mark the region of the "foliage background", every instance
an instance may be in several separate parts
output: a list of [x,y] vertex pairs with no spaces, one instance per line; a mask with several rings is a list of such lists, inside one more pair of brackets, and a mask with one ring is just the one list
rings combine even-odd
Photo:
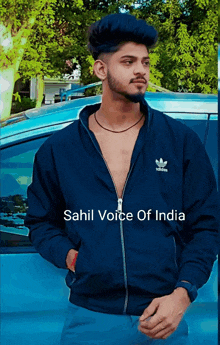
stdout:
[[[65,61],[74,57],[81,67],[83,84],[91,83],[97,80],[93,75],[92,68],[93,60],[87,49],[86,31],[90,24],[107,14],[122,11],[127,11],[138,18],[146,20],[150,24],[155,26],[159,33],[159,42],[151,54],[151,82],[157,85],[173,91],[188,92],[217,93],[217,61],[218,23],[218,0],[167,0],[133,1],[109,1],[85,0],[80,2],[65,0],[67,1],[56,1],[53,17],[56,22],[56,30],[53,30],[54,39],[50,39],[49,46],[46,51],[46,45],[40,44],[38,49],[43,46],[43,51],[40,55],[44,62],[44,74],[49,72],[49,75],[62,74],[65,68]],[[32,48],[36,39],[31,36]],[[63,30],[60,36],[54,31]],[[37,37],[44,37],[40,32]],[[42,25],[48,29],[48,25]]]
[[[218,0],[154,0],[142,1],[120,0],[116,1],[96,0],[0,0],[0,71],[13,67],[15,72],[14,81],[19,78],[26,80],[36,76],[42,89],[43,77],[61,76],[71,71],[78,63],[81,68],[81,83],[86,84],[97,81],[92,69],[93,60],[87,49],[87,30],[91,23],[110,13],[127,12],[145,20],[159,31],[159,42],[151,53],[151,74],[150,81],[154,84],[161,86],[172,91],[204,93],[217,93],[217,56],[218,34]],[[1,41],[6,37],[10,37],[12,43],[7,48],[1,47]],[[156,89],[149,88],[150,92]]]

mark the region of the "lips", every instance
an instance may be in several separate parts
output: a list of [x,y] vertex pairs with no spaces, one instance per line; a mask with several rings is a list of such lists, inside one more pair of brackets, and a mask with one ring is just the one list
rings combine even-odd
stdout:
[[139,83],[146,84],[146,81],[142,79],[137,79],[139,80],[135,80],[131,83]]

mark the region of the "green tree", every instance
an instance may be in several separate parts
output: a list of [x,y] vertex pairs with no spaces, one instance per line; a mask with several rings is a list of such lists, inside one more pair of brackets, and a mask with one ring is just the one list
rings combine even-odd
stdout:
[[[37,78],[37,102],[36,107],[42,106],[41,105],[43,97],[44,81],[44,76],[51,77],[58,77],[65,73],[68,67],[66,61],[70,60],[74,57],[72,49],[78,43],[73,35],[68,30],[69,4],[66,8],[66,17],[64,21],[62,18],[62,13],[59,13],[58,8],[62,10],[64,7],[63,1],[55,1],[51,4],[46,4],[43,11],[38,15],[37,20],[33,28],[28,41],[24,55],[19,68],[19,75],[24,79]],[[73,17],[76,10],[80,11],[82,7],[82,0],[74,0],[68,2],[72,4],[72,9],[71,13]],[[47,15],[44,14],[46,9]]]
[[143,18],[156,27],[159,33],[159,41],[154,53],[158,56],[156,67],[162,74],[161,83],[162,86],[173,91],[179,91],[205,93],[217,93],[217,49],[218,33],[217,29],[218,21],[218,4],[217,0],[153,0],[145,3],[141,3],[139,9],[130,8],[131,13]]
[[[28,79],[35,76],[38,81],[38,95],[37,106],[41,105],[43,94],[43,76],[57,76],[62,75],[67,67],[66,61],[74,59],[81,67],[81,81],[85,84],[97,81],[92,70],[93,59],[87,49],[86,32],[91,23],[110,13],[116,13],[123,10],[129,12],[155,26],[159,33],[159,40],[157,45],[151,53],[151,74],[150,79],[151,83],[173,91],[179,91],[213,93],[217,92],[217,27],[218,13],[217,0],[156,0],[142,1],[120,0],[116,1],[84,0],[0,0],[1,23],[0,28],[0,68],[3,87],[1,91],[1,101],[2,119],[9,117],[14,82],[18,75],[23,78]],[[155,91],[151,86],[148,90]]]
[[[0,11],[1,15],[0,30],[0,55],[1,97],[0,109],[1,113],[1,120],[5,120],[10,116],[10,112],[14,85],[15,81],[19,78],[28,79],[36,76],[38,85],[38,94],[36,106],[40,106],[43,95],[43,75],[54,76],[62,73],[65,69],[65,60],[74,54],[67,55],[67,50],[70,54],[69,46],[74,45],[73,37],[70,39],[60,18],[55,16],[56,3],[62,4],[62,0],[0,0]],[[70,1],[73,7],[79,10],[83,4],[82,0],[74,0]]]
[[220,43],[220,4],[218,1],[218,43]]
[[0,57],[1,89],[1,101],[0,105],[1,115],[1,119],[3,120],[9,117],[10,113],[14,83],[17,77],[16,74],[23,57],[27,42],[31,32],[32,28],[36,21],[37,17],[46,4],[52,3],[55,0],[0,0],[0,11],[1,15],[0,30]]

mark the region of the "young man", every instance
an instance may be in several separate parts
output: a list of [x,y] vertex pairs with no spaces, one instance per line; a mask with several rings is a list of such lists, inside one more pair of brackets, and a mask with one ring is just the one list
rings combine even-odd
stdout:
[[[70,304],[61,339],[61,345],[80,344],[164,344],[188,345],[186,323],[182,318],[187,308],[196,297],[198,289],[208,280],[217,252],[218,226],[217,219],[217,197],[215,177],[206,153],[197,135],[183,124],[149,107],[144,98],[149,79],[149,48],[157,41],[157,31],[143,21],[126,14],[112,14],[93,24],[89,32],[89,48],[95,60],[94,72],[103,83],[103,94],[102,103],[85,107],[80,113],[80,119],[51,137],[45,142],[36,155],[34,167],[33,181],[28,190],[29,208],[25,224],[30,227],[30,239],[41,255],[57,267],[69,269],[66,279],[70,292]],[[176,219],[170,220],[168,213]]]

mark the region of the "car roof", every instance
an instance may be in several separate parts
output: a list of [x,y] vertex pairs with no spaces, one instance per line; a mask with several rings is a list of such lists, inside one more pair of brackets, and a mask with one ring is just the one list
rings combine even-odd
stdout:
[[[28,110],[2,123],[2,129],[1,131],[2,145],[15,140],[15,136],[21,140],[22,136],[28,137],[32,137],[38,134],[52,132],[63,127],[77,119],[81,109],[87,105],[93,104],[101,102],[101,95],[80,98],[71,101],[67,101]],[[194,118],[201,114],[217,114],[217,95],[198,94],[188,93],[176,93],[172,92],[168,93],[160,92],[145,92],[145,98],[149,105],[153,108],[169,114],[173,117],[178,117],[178,113],[189,115]]]

